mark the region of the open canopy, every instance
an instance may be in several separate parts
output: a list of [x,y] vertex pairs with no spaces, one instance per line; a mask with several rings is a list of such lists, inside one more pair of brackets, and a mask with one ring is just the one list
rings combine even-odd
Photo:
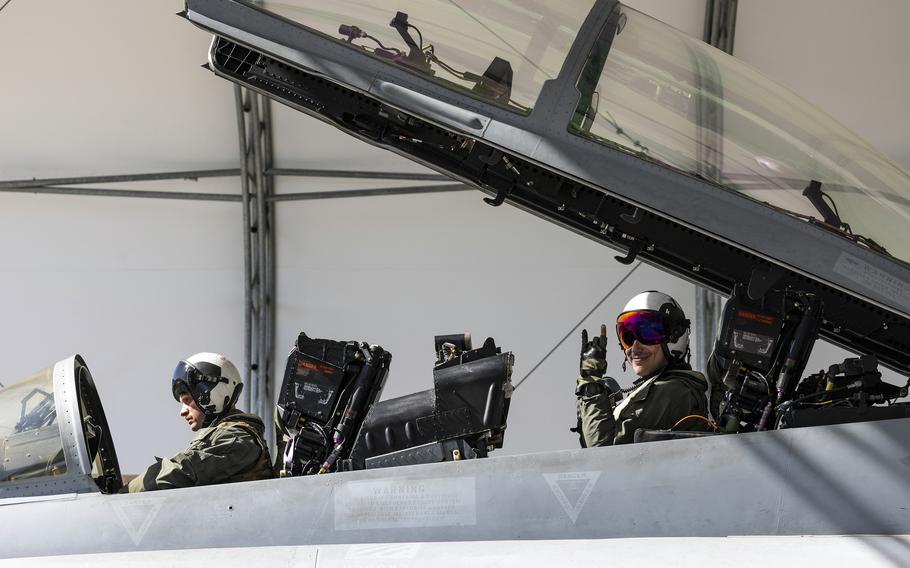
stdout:
[[111,435],[99,397],[89,370],[80,356],[75,355],[0,390],[0,499],[102,491],[115,493],[122,485],[119,467]]
[[[577,133],[710,180],[799,217],[825,220],[866,243],[906,262],[910,261],[910,243],[904,232],[910,217],[910,176],[844,126],[792,92],[767,79],[742,62],[644,14],[623,6],[615,26],[605,28],[577,84],[581,96],[577,113],[568,128]],[[423,75],[439,83],[520,112],[532,111],[545,81],[556,78],[586,17],[595,4],[593,0],[553,3],[506,0],[438,0],[423,2],[342,0],[328,4],[314,0],[298,0],[294,3],[265,1],[264,7],[332,38]],[[838,220],[820,212],[817,199],[830,205]],[[820,182],[820,193],[803,194],[813,180]],[[496,59],[507,72],[496,75]],[[418,51],[430,57],[414,57]]]
[[910,371],[910,244],[903,238],[910,213],[910,177],[821,111],[731,57],[612,0],[551,3],[502,0],[339,2],[328,5],[312,0],[255,5],[241,0],[187,0],[187,18],[216,35],[208,58],[213,72],[259,91],[375,145],[390,149],[496,196],[492,204],[510,203],[626,253],[623,262],[643,259],[681,277],[724,293],[755,278],[779,288],[792,288],[820,295],[826,309],[820,334],[849,349],[876,354],[885,365]]

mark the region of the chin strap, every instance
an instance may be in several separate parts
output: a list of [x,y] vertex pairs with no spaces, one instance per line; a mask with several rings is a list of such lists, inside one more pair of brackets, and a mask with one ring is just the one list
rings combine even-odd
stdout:
[[234,408],[232,407],[217,415],[205,413],[204,415],[205,417],[202,424],[203,427],[210,427],[214,423],[223,418]]

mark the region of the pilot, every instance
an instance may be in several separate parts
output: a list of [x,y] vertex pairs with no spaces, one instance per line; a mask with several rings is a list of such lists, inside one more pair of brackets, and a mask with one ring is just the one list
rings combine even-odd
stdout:
[[582,332],[581,372],[576,387],[578,418],[578,432],[582,447],[632,443],[637,429],[709,430],[711,425],[708,400],[712,400],[707,379],[700,373],[692,370],[688,363],[689,349],[689,322],[679,304],[669,295],[655,291],[646,291],[632,298],[617,318],[616,330],[620,345],[625,355],[624,370],[628,362],[638,377],[631,387],[619,392],[615,380],[604,376],[607,365],[605,360],[607,341],[605,326],[601,325],[601,335],[588,342],[586,330]]
[[264,423],[257,415],[242,413],[234,407],[243,385],[238,371],[234,365],[222,355],[211,353],[198,353],[178,363],[172,378],[173,397],[181,404],[180,415],[196,435],[186,449],[169,459],[159,459],[144,472],[129,483],[129,492],[135,492],[206,485],[271,478],[273,474],[268,449],[263,437]]

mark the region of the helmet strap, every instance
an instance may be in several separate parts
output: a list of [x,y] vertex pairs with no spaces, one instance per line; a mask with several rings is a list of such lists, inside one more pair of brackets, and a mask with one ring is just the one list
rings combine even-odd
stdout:
[[226,406],[223,411],[219,413],[209,412],[203,411],[204,414],[203,427],[209,427],[214,422],[224,417],[232,408],[232,406]]
[[668,364],[673,364],[675,361],[675,359],[670,352],[667,341],[660,344],[660,346],[662,351]]
[[226,406],[225,411],[234,408],[241,393],[243,388],[243,383],[241,382],[236,386],[232,395]]
[[216,418],[213,414],[204,413],[204,418],[202,422],[202,427],[205,428],[209,427],[213,423]]

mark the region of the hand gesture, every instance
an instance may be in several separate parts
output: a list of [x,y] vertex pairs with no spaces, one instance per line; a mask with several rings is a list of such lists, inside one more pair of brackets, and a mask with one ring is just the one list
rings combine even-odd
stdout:
[[589,341],[587,330],[582,329],[582,342],[580,356],[580,371],[582,377],[594,376],[598,377],[602,377],[607,368],[606,359],[606,350],[607,346],[606,325],[601,323],[600,330],[600,334]]

